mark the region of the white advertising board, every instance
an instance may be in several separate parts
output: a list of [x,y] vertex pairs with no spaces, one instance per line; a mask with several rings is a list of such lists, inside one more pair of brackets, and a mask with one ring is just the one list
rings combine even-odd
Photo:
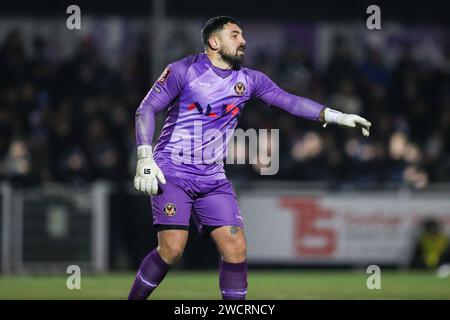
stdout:
[[242,193],[239,199],[240,208],[244,217],[245,229],[248,245],[248,261],[256,263],[350,264],[365,264],[369,263],[402,265],[408,263],[412,253],[415,238],[425,217],[436,217],[441,223],[448,235],[450,228],[450,197],[446,195],[434,195],[401,197],[384,193],[357,193],[336,195],[304,196],[263,195]]

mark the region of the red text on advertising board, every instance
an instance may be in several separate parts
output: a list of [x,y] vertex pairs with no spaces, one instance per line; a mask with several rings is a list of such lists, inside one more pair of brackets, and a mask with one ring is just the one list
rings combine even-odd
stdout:
[[[288,197],[281,199],[281,206],[292,210],[294,215],[294,239],[296,252],[300,256],[329,256],[333,254],[336,248],[336,234],[335,230],[318,225],[320,222],[333,219],[334,215],[332,211],[320,207],[316,198],[294,198]],[[310,240],[316,240],[314,243]]]

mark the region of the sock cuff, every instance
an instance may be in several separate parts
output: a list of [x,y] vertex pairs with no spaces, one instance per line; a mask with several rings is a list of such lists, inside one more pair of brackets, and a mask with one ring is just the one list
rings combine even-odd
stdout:
[[246,261],[239,263],[230,263],[222,260],[221,263],[221,268],[225,270],[234,272],[241,271],[247,268],[247,263]]
[[154,249],[150,254],[150,255],[152,259],[158,267],[164,270],[165,269],[169,269],[170,267],[170,265],[166,263],[165,262],[160,255],[157,250],[158,249]]
[[226,297],[245,297],[247,293],[247,292],[246,288],[242,289],[236,289],[220,288],[221,290],[221,294]]

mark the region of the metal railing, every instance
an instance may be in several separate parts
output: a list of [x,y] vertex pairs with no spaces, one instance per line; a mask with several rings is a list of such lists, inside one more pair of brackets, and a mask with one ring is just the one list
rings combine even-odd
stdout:
[[39,272],[65,269],[70,264],[82,265],[95,272],[104,272],[108,270],[108,237],[109,227],[108,218],[109,214],[108,205],[108,184],[102,183],[94,183],[89,187],[81,189],[74,187],[58,185],[45,186],[37,189],[16,189],[4,182],[1,186],[1,270],[3,274],[14,273]]

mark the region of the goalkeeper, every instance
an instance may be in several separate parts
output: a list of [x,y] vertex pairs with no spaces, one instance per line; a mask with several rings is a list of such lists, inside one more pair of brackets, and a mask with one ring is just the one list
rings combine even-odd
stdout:
[[[226,132],[236,128],[239,116],[249,98],[256,97],[270,105],[283,109],[294,116],[327,124],[332,123],[351,128],[359,128],[364,136],[369,136],[370,122],[357,115],[342,113],[305,98],[290,94],[282,90],[265,74],[242,66],[246,45],[242,30],[237,22],[232,17],[223,16],[210,19],[201,31],[205,52],[192,55],[168,65],[141,103],[136,113],[136,134],[138,159],[134,184],[136,189],[151,196],[153,223],[158,235],[158,246],[145,257],[141,264],[129,294],[128,299],[146,299],[161,282],[173,264],[181,257],[188,238],[189,221],[192,215],[200,233],[213,239],[221,256],[219,275],[219,286],[223,299],[245,299],[247,290],[246,242],[243,221],[232,185],[225,175],[223,160],[226,154],[226,146],[230,137]],[[154,150],[152,146],[155,126],[155,114],[166,109],[165,123]],[[217,142],[214,150],[224,150],[207,158],[208,150]],[[215,132],[212,140],[210,132]]]

